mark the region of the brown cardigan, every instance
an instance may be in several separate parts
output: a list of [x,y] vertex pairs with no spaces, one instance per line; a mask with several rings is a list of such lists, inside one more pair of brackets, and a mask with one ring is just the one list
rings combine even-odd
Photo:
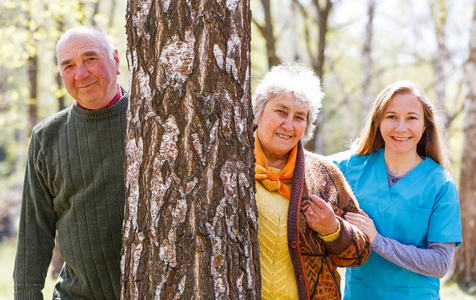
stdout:
[[[370,244],[366,235],[361,231],[343,219],[346,212],[359,212],[359,207],[350,187],[337,167],[333,163],[322,156],[305,151],[299,141],[296,164],[293,178],[288,215],[288,245],[294,269],[300,300],[309,299],[341,299],[340,288],[340,277],[336,267],[354,267],[359,266],[367,260],[370,254]],[[305,217],[305,213],[310,203],[310,197],[314,193],[331,204],[341,226],[341,234],[339,239],[332,243],[324,242],[308,225]]]

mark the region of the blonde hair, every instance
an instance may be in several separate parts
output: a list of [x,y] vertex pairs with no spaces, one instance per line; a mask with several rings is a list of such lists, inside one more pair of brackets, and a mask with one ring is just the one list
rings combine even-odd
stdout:
[[379,127],[391,101],[395,95],[412,94],[419,100],[423,107],[425,131],[417,145],[417,154],[423,157],[429,157],[439,164],[452,174],[452,167],[448,157],[448,150],[444,140],[445,133],[442,127],[436,119],[435,108],[423,90],[410,81],[399,81],[392,84],[383,89],[374,101],[370,114],[359,136],[353,143],[353,149],[357,155],[366,155],[374,152],[378,149],[385,147],[385,143],[381,134]]

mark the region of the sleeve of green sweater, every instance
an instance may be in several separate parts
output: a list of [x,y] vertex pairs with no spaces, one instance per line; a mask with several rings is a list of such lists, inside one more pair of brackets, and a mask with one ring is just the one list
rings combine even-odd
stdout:
[[52,197],[50,190],[46,184],[47,172],[45,165],[44,156],[41,147],[40,139],[34,131],[29,145],[27,159],[22,199],[17,248],[13,277],[14,281],[15,299],[43,299],[42,291],[50,262],[55,242],[55,227],[56,215],[54,211]]

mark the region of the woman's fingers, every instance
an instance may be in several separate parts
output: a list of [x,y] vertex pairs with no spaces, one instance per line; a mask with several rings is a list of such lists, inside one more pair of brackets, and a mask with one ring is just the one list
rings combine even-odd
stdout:
[[377,231],[374,224],[372,219],[364,212],[362,210],[363,214],[359,214],[353,213],[350,212],[346,213],[345,217],[347,221],[358,228],[366,234],[369,238],[370,242],[371,242],[375,239],[377,232]]

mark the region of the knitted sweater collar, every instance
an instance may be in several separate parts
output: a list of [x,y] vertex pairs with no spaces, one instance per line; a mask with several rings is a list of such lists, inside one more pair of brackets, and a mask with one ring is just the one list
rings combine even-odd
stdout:
[[77,105],[76,101],[73,102],[72,109],[73,113],[80,118],[86,120],[96,120],[108,118],[126,110],[128,106],[128,100],[129,96],[126,90],[121,87],[123,95],[115,104],[109,107],[103,109],[95,110],[87,110],[83,109]]

